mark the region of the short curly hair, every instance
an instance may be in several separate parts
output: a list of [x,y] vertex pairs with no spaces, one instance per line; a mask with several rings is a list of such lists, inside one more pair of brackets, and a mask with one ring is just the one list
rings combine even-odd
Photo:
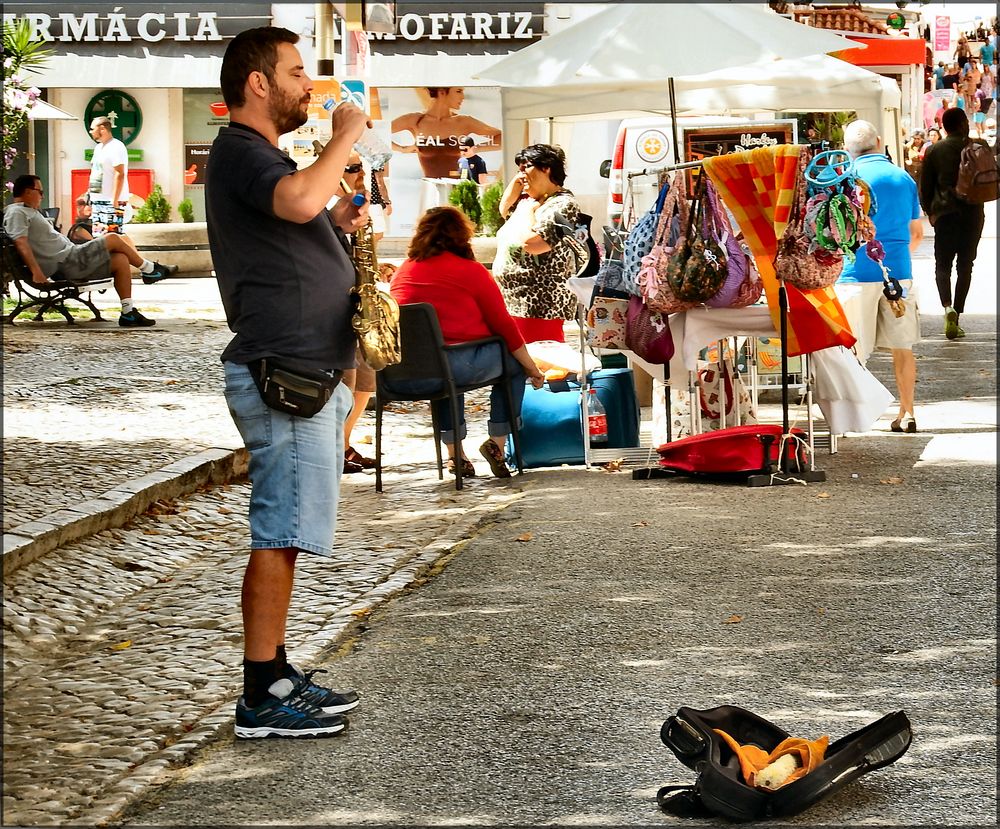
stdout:
[[440,206],[429,209],[419,220],[407,252],[407,257],[414,261],[422,261],[443,253],[448,252],[465,259],[476,260],[471,245],[471,240],[475,230],[475,225],[461,210],[452,206]]
[[535,144],[525,147],[518,155],[524,160],[517,163],[529,163],[535,167],[547,171],[550,179],[557,185],[562,186],[566,177],[566,156],[561,147],[545,144]]

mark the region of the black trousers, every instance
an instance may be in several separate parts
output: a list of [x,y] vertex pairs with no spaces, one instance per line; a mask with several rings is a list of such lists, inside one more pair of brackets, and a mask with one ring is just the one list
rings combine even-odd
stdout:
[[[970,289],[973,265],[984,225],[984,208],[980,205],[964,205],[959,211],[942,215],[935,221],[934,230],[935,279],[942,307],[952,306],[957,313],[963,313],[967,295]],[[951,271],[957,257],[957,280],[955,285],[954,300],[952,302]]]

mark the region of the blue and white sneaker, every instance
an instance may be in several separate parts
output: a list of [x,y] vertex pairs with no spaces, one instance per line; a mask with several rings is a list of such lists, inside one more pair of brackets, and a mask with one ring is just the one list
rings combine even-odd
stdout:
[[242,696],[237,703],[236,709],[235,732],[237,738],[290,737],[322,737],[331,736],[345,730],[348,721],[342,716],[328,716],[301,694],[307,687],[304,682],[284,678],[276,681],[268,689],[270,696],[265,702],[254,708],[247,707]]
[[357,707],[360,701],[357,693],[352,690],[337,692],[312,682],[312,677],[318,673],[327,673],[323,668],[304,672],[289,663],[287,667],[289,679],[303,683],[299,695],[317,707],[326,715],[334,715],[347,713]]

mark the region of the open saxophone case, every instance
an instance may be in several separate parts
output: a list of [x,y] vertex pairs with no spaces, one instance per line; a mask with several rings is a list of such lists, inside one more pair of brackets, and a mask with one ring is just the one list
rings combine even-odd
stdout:
[[[832,252],[817,245],[812,226],[804,226],[806,195],[807,170],[830,171],[829,180],[837,184],[846,180],[853,188],[852,165],[845,153],[835,159],[819,158],[834,155],[830,152],[818,153],[819,147],[800,147],[795,162],[794,195],[785,231],[778,243],[778,252],[775,261],[777,276],[778,331],[781,349],[781,424],[740,425],[688,436],[675,441],[669,440],[655,450],[659,453],[659,465],[632,471],[634,480],[687,475],[721,481],[745,481],[748,486],[760,487],[826,481],[825,472],[815,469],[811,448],[805,431],[791,426],[789,415],[789,298],[786,279],[798,289],[807,290],[830,287],[840,273],[844,239],[820,239],[831,244]],[[707,165],[720,159],[710,159],[703,162],[676,165],[674,169]],[[800,274],[789,269],[800,266],[808,272],[801,282],[791,280]],[[863,243],[860,217],[853,247]],[[703,171],[699,179],[708,177]]]
[[678,817],[720,817],[741,822],[796,815],[859,777],[897,761],[908,749],[912,740],[912,728],[904,711],[893,712],[829,744],[826,737],[811,741],[792,737],[779,726],[738,706],[725,705],[703,710],[682,707],[661,725],[661,739],[681,763],[698,773],[694,784],[663,786],[656,796],[661,810]]

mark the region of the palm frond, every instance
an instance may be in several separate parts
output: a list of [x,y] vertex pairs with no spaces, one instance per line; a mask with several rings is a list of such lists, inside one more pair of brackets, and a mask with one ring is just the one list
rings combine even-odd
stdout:
[[41,71],[54,52],[41,41],[32,41],[31,36],[33,28],[30,22],[24,19],[3,23],[3,59],[13,58],[12,69],[17,70],[21,69],[34,72]]

